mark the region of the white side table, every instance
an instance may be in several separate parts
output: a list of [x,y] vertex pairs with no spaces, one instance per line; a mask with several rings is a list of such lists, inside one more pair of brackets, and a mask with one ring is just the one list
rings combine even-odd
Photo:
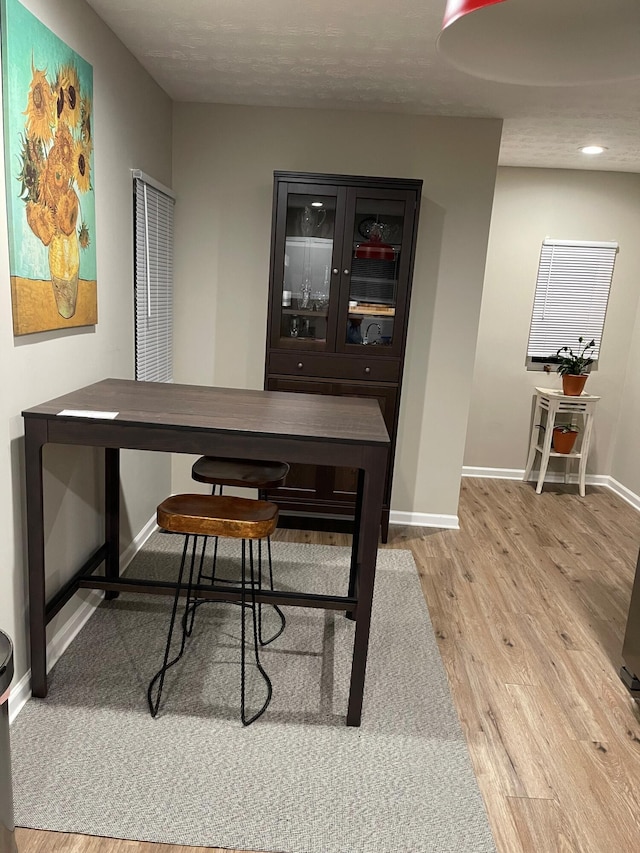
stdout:
[[[536,491],[537,495],[541,493],[550,457],[560,457],[566,460],[564,483],[567,483],[570,465],[573,459],[579,459],[579,494],[584,497],[587,459],[591,437],[595,405],[601,397],[584,394],[580,396],[566,396],[559,390],[536,387],[536,403],[526,468],[523,479],[529,480],[537,451],[541,454],[540,468]],[[582,421],[580,433],[577,440],[579,448],[568,454],[559,453],[551,449],[553,430],[557,414],[570,415],[572,423],[575,416],[580,416]],[[543,442],[540,439],[539,428],[543,411],[547,412]]]

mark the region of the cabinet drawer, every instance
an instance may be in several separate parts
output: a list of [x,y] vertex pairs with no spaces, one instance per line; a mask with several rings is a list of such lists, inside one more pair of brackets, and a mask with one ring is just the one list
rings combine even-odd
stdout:
[[322,354],[272,352],[270,355],[268,373],[273,374],[320,377],[339,379],[388,382],[397,382],[399,378],[400,359],[384,359],[379,357],[365,358],[367,357],[341,356],[334,357]]

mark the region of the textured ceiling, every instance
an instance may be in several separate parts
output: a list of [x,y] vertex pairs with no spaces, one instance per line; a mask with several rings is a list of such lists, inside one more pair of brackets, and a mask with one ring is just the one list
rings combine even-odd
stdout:
[[[377,111],[454,116],[497,117],[505,119],[500,157],[501,165],[591,169],[640,172],[640,79],[599,85],[567,87],[538,87],[503,84],[475,78],[451,67],[435,47],[446,0],[222,0],[87,0],[165,91],[176,101]],[[609,150],[595,158],[580,154],[578,147],[598,142]]]

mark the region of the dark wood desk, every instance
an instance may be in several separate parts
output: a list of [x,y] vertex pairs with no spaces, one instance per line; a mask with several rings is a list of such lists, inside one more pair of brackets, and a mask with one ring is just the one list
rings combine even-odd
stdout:
[[[107,597],[114,597],[121,591],[174,595],[176,585],[119,576],[119,448],[272,460],[358,468],[359,472],[349,588],[345,597],[263,590],[257,599],[269,603],[342,610],[352,614],[356,621],[347,721],[347,725],[360,725],[385,473],[389,448],[388,434],[377,402],[369,399],[231,389],[108,379],[24,411],[32,693],[39,698],[47,695],[46,625],[79,588],[105,589]],[[48,443],[101,447],[105,449],[105,542],[48,603],[45,597],[45,545],[44,541],[42,447]],[[215,600],[239,600],[240,592],[202,585],[198,587],[200,597]],[[59,415],[62,410],[119,412],[114,420]],[[104,575],[91,574],[104,563]]]

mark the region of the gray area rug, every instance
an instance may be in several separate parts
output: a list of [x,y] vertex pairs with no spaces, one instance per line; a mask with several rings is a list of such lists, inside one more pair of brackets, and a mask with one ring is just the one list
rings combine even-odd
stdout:
[[[159,716],[152,720],[146,706],[146,688],[162,659],[171,603],[169,598],[125,595],[101,606],[52,671],[48,699],[29,701],[11,728],[16,822],[19,826],[148,841],[292,853],[422,853],[488,853],[495,848],[459,722],[454,709],[412,556],[409,551],[381,550],[379,554],[362,727],[347,728],[345,723],[354,625],[340,613],[286,607],[287,628],[261,655],[273,683],[274,697],[265,715],[246,729],[239,720],[239,606],[207,603],[198,608],[195,629],[183,659],[168,672]],[[345,593],[350,550],[338,547],[273,543],[277,587]],[[176,578],[182,538],[157,532],[136,557],[128,572],[131,576]],[[231,578],[237,573],[239,543],[223,543],[219,571]],[[252,707],[260,707],[264,688],[255,670],[249,673]],[[265,621],[273,620],[273,610],[264,608]]]

